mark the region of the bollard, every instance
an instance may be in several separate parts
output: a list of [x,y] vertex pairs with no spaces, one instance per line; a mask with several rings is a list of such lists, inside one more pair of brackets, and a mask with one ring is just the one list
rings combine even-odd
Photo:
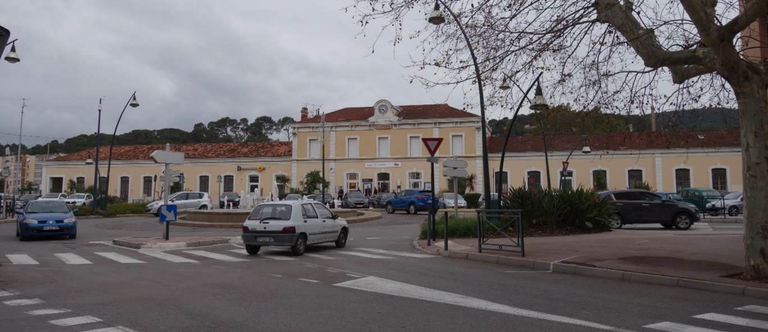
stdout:
[[444,250],[447,251],[448,251],[448,211],[445,211],[444,230]]

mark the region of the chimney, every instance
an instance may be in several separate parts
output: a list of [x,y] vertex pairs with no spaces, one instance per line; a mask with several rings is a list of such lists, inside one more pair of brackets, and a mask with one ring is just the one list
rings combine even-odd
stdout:
[[304,121],[308,119],[309,112],[307,107],[302,107],[301,112],[301,121]]

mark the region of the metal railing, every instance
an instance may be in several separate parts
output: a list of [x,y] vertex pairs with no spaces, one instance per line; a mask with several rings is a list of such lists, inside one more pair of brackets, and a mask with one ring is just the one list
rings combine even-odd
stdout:
[[524,235],[525,231],[522,219],[522,210],[516,209],[477,209],[478,252],[480,253],[484,250],[491,250],[511,252],[519,252],[523,258],[525,256]]

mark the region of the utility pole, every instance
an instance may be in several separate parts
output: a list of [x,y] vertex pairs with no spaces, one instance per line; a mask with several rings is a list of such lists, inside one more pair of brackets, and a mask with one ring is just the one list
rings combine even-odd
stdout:
[[321,115],[321,119],[322,141],[322,176],[321,189],[322,187],[321,194],[321,201],[323,205],[326,205],[325,198],[325,190],[326,192],[325,184],[326,180],[325,173],[325,123],[326,125],[325,118],[325,114],[324,111]]
[[[17,170],[19,175],[19,195],[21,192],[21,181],[22,183],[21,174],[21,167],[22,163],[21,162],[22,140],[23,120],[24,110],[26,106],[26,102],[27,98],[22,98],[21,116],[20,125],[19,136],[18,151],[18,155],[17,160],[18,166]],[[14,172],[14,181],[16,181],[16,172]]]
[[93,198],[92,205],[92,211],[94,214],[97,210],[99,196],[99,184],[100,180],[99,173],[99,157],[100,135],[100,127],[102,107],[102,97],[99,101],[98,112],[97,134],[96,139],[96,151],[94,161],[95,166],[94,175]]

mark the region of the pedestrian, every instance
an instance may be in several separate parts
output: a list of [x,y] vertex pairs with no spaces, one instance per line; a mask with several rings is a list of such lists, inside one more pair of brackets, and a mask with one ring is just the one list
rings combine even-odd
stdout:
[[339,188],[338,195],[338,199],[341,200],[343,199],[344,192],[343,188]]
[[378,194],[378,192],[377,188],[374,188],[373,194],[376,195]]

